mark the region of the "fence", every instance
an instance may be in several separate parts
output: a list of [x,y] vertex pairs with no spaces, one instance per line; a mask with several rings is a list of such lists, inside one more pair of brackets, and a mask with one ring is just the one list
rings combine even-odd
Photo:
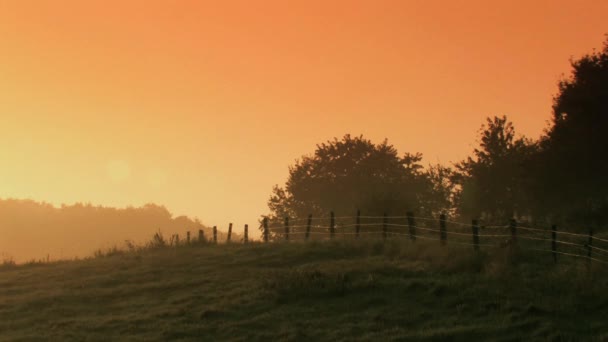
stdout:
[[[559,256],[565,256],[585,259],[588,263],[595,262],[608,265],[608,239],[594,236],[592,229],[586,234],[558,230],[556,225],[546,228],[522,226],[514,218],[504,225],[491,225],[475,219],[468,223],[451,221],[443,214],[437,218],[417,217],[410,211],[404,216],[362,216],[359,210],[355,216],[335,216],[333,212],[327,217],[290,218],[286,217],[282,223],[275,221],[271,223],[266,217],[261,224],[263,242],[323,240],[343,239],[380,238],[384,240],[391,238],[404,238],[414,242],[421,240],[436,240],[442,246],[454,245],[460,247],[471,248],[477,252],[483,249],[502,248],[528,250],[550,254],[556,263]],[[245,224],[242,242],[249,243],[248,225]],[[227,242],[232,242],[232,223],[228,227]],[[213,226],[213,243],[218,243],[217,234],[217,226]],[[206,241],[203,232],[199,230],[199,241]]]

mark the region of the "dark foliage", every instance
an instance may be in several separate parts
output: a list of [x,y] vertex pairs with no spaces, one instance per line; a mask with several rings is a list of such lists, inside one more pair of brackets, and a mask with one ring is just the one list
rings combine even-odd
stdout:
[[[289,169],[289,177],[284,187],[275,186],[273,194],[269,200],[270,217],[279,220],[286,216],[294,218],[304,218],[311,214],[317,217],[329,215],[331,210],[341,215],[354,215],[358,209],[367,215],[381,215],[386,212],[394,214],[403,214],[408,210],[419,212],[429,212],[444,204],[434,194],[445,189],[440,185],[434,187],[431,179],[421,166],[422,155],[418,153],[407,153],[400,157],[396,149],[385,140],[380,144],[375,144],[365,138],[346,135],[341,140],[335,139],[319,145],[312,156],[305,156]],[[448,170],[440,167],[435,167],[433,175],[438,180],[443,181]]]
[[530,192],[534,194],[538,213],[555,219],[573,223],[596,224],[605,224],[608,219],[608,161],[605,157],[608,153],[608,40],[602,51],[591,53],[571,62],[573,74],[559,83],[559,91],[554,99],[552,124],[541,141],[541,151],[529,165],[530,176],[535,181],[530,183]]
[[508,121],[506,116],[487,118],[487,123],[481,128],[479,147],[473,151],[473,157],[469,157],[456,165],[457,171],[456,180],[461,186],[458,198],[457,208],[460,214],[469,217],[481,217],[498,222],[506,222],[512,217],[530,214],[523,182],[525,171],[524,164],[537,150],[537,145],[524,137],[516,137],[515,129],[512,123]]

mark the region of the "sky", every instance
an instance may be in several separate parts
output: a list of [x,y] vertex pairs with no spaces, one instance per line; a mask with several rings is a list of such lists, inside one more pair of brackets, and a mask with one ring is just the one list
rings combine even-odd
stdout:
[[475,146],[479,128],[487,116],[507,115],[519,132],[536,139],[550,120],[552,97],[557,91],[557,82],[569,72],[569,60],[602,47],[608,28],[608,0],[546,0],[524,1],[354,0],[258,1],[0,0],[0,198],[28,198],[55,204],[81,202],[113,206],[141,205],[152,202],[164,205],[175,214],[200,218],[205,225],[252,224],[268,210],[266,204],[274,184],[284,184],[291,164],[302,155],[314,153],[316,144],[349,133],[380,142],[386,138],[401,152],[422,152],[426,163],[451,164],[469,155]]

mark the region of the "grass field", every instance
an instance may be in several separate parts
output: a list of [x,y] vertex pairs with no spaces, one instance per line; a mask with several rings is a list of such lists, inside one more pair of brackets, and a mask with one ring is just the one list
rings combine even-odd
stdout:
[[365,242],[322,242],[261,245],[200,245],[132,251],[83,260],[5,267],[0,270],[0,341],[114,341],[118,340],[163,341],[206,341],[229,340],[237,341],[324,340],[332,341],[401,340],[608,340],[608,268],[596,266],[589,271],[583,262],[565,259],[554,265],[549,254],[521,254],[510,257],[504,249],[478,253],[455,247],[441,248],[436,244],[369,241]]

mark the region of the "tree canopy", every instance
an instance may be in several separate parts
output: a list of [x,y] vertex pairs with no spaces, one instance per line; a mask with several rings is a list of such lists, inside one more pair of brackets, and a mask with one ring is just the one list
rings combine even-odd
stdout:
[[460,213],[468,216],[477,217],[484,216],[492,219],[504,221],[517,215],[528,214],[525,204],[526,199],[523,181],[524,173],[524,163],[536,150],[536,145],[524,137],[516,137],[514,125],[508,121],[506,116],[487,118],[486,124],[481,126],[479,147],[473,150],[473,156],[456,164],[457,172],[457,181],[461,186],[458,207]]
[[394,213],[403,213],[408,210],[424,211],[431,209],[424,206],[431,202],[430,197],[432,186],[421,165],[422,155],[418,153],[409,153],[399,156],[397,150],[385,140],[379,144],[375,144],[361,136],[355,137],[346,134],[341,140],[336,139],[318,145],[313,155],[304,156],[289,168],[289,178],[283,187],[276,186],[268,203],[271,211],[271,217],[280,218],[287,216],[291,217],[302,218],[312,214],[316,216],[326,216],[331,211],[344,214],[354,214],[358,210],[368,214],[381,215],[385,212]]
[[541,141],[542,150],[530,168],[536,183],[531,190],[535,195],[536,202],[546,204],[540,208],[547,215],[558,216],[568,220],[590,219],[597,222],[607,222],[608,215],[608,161],[605,157],[608,151],[608,40],[604,46],[603,50],[591,53],[571,62],[572,76],[564,79],[558,84],[558,93],[554,98],[552,124]]

